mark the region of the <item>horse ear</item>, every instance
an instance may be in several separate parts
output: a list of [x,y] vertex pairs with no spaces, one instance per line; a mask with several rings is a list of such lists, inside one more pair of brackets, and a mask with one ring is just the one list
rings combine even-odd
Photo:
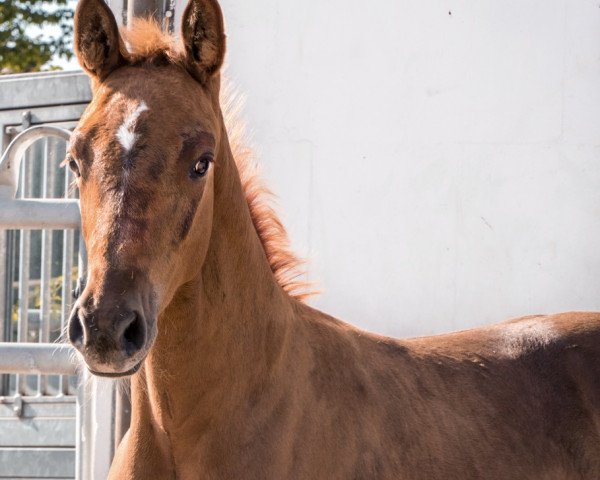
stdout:
[[204,84],[213,74],[217,73],[222,65],[225,53],[226,44],[222,11],[216,0],[190,0],[183,15],[182,28],[182,37],[185,49],[187,67],[190,72],[200,83]]
[[115,69],[126,62],[122,52],[124,48],[115,18],[104,0],[79,0],[77,7],[74,22],[74,49],[80,65],[90,74],[102,80]]

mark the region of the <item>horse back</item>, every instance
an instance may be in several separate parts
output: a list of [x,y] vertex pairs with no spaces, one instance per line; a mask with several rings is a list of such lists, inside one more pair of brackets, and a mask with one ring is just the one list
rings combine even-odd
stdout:
[[[457,478],[600,478],[600,313],[564,313],[556,315],[524,317],[484,328],[444,335],[417,339],[403,343],[409,354],[404,362],[405,388],[412,392],[414,419],[411,434],[415,436],[419,434],[432,446],[439,465],[446,465],[445,470],[431,471],[430,478],[438,478],[445,473],[454,472]],[[427,451],[427,445],[421,444],[422,451]]]
[[321,406],[321,423],[334,411],[338,446],[350,439],[347,454],[358,460],[350,467],[354,478],[453,479],[463,478],[502,479],[507,478],[540,479],[600,478],[600,313],[566,313],[557,315],[524,317],[488,327],[449,334],[400,341],[363,332],[329,318],[312,330],[313,372],[309,390]]

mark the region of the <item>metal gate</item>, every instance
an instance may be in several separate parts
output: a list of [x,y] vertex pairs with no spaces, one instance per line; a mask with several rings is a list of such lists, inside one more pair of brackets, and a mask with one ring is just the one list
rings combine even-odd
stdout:
[[[91,97],[88,77],[80,72],[49,72],[0,77],[0,152],[5,152],[0,163],[0,478],[38,478],[101,480],[106,478],[114,451],[129,425],[128,391],[122,387],[117,389],[114,381],[89,376],[85,368],[78,369],[74,349],[60,340],[71,306],[71,291],[78,277],[85,275],[85,248],[78,232],[80,221],[76,192],[70,190],[70,171],[57,168],[65,154],[65,143]],[[120,26],[124,26],[137,16],[153,16],[167,32],[178,34],[184,1],[176,8],[177,0],[107,0]]]
[[[88,78],[79,72],[6,76],[0,79],[0,124],[3,154],[0,165],[0,478],[106,479],[115,446],[122,436],[127,423],[127,413],[115,405],[127,404],[117,392],[113,381],[89,377],[85,369],[78,369],[77,356],[72,348],[60,340],[72,302],[71,292],[78,277],[85,275],[85,249],[78,232],[80,221],[77,194],[70,186],[72,180],[69,169],[59,169],[69,135],[91,96]],[[116,410],[125,413],[125,418],[119,418],[115,429]]]

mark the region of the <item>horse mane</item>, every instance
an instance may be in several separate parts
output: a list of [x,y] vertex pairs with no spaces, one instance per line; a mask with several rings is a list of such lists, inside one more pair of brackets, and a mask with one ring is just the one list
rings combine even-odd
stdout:
[[[304,267],[305,262],[297,257],[291,249],[288,234],[279,217],[272,206],[273,194],[260,179],[256,160],[248,144],[245,125],[240,114],[244,104],[244,98],[225,80],[221,88],[220,101],[232,153],[237,166],[251,218],[275,278],[284,291],[294,298],[302,300],[314,294],[310,289],[310,283],[303,279],[306,275]],[[162,31],[160,27],[155,21],[148,19],[136,19],[132,27],[121,31],[127,51],[123,53],[134,62],[166,62],[182,65],[183,48],[175,42],[174,37]]]

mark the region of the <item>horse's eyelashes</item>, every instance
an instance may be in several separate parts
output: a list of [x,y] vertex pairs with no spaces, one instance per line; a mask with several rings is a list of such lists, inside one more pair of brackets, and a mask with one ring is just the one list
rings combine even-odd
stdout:
[[81,176],[79,165],[75,158],[69,155],[65,160],[65,162],[77,178]]

